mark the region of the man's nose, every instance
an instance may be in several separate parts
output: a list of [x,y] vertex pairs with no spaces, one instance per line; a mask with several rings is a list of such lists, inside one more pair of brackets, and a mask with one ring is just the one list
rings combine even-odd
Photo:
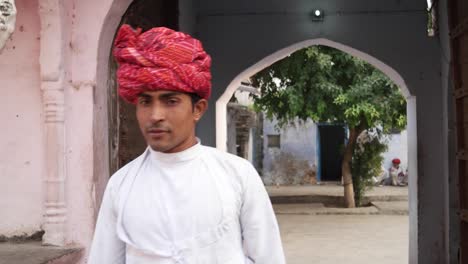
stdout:
[[164,109],[162,107],[154,106],[151,111],[151,119],[154,121],[160,121],[165,119],[166,113]]

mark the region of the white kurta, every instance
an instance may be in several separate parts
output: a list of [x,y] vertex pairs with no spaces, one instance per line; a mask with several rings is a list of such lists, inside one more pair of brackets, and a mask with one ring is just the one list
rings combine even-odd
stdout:
[[278,225],[269,198],[258,174],[249,162],[236,156],[198,144],[182,152],[167,154],[153,151],[149,148],[139,157],[115,173],[107,185],[97,222],[94,238],[88,263],[93,264],[216,264],[281,264],[285,263]]

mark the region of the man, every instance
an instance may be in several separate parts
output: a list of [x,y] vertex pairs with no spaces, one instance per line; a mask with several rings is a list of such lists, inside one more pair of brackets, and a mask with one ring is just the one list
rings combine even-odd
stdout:
[[390,169],[389,168],[389,172],[391,183],[391,185],[395,186],[399,186],[400,185],[399,176],[403,174],[403,172],[401,168],[400,167],[400,163],[401,163],[400,159],[396,158],[392,160],[392,165]]
[[88,264],[167,264],[171,263],[190,264],[242,264],[246,263],[267,264],[281,264],[285,263],[279,231],[269,198],[257,173],[250,163],[238,157],[201,145],[195,135],[195,126],[206,110],[211,90],[211,58],[205,53],[200,42],[183,33],[164,28],[154,28],[144,33],[132,30],[129,25],[123,25],[116,36],[114,54],[119,64],[117,75],[119,93],[126,101],[136,104],[136,115],[142,133],[149,146],[143,154],[116,172],[107,185],[97,222]]

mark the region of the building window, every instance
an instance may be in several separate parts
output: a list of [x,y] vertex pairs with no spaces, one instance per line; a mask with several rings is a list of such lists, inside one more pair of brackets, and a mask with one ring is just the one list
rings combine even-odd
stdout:
[[280,148],[280,135],[268,135],[268,147],[271,148]]

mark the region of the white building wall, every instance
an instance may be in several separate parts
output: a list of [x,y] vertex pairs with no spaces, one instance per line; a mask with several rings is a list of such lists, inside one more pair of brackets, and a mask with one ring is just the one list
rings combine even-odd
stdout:
[[393,158],[397,158],[401,160],[400,166],[405,170],[408,166],[408,152],[407,135],[407,131],[405,130],[399,134],[395,134],[389,135],[388,150],[384,155],[384,160],[383,165],[386,169],[390,168]]
[[[317,126],[310,120],[303,122],[296,120],[293,125],[290,125],[278,130],[275,126],[277,124],[276,120],[272,120],[264,119],[264,140],[263,179],[265,184],[287,184],[293,182],[299,184],[304,182],[300,179],[305,175],[305,171],[309,170],[316,166],[316,154]],[[280,148],[268,146],[268,135],[280,135]],[[278,168],[278,164],[282,164],[282,167]]]
[[[274,177],[277,169],[275,166],[283,154],[290,155],[297,161],[307,161],[311,168],[317,168],[319,164],[317,164],[319,152],[317,148],[317,126],[313,121],[301,122],[296,120],[294,124],[285,127],[279,130],[275,127],[278,121],[274,120],[270,121],[267,118],[264,122],[264,157],[263,161],[264,171],[264,180],[266,184],[273,184],[271,177]],[[408,165],[408,157],[407,133],[406,130],[398,134],[387,135],[388,145],[388,150],[383,154],[384,160],[382,166],[387,169],[391,167],[392,159],[397,158],[401,159],[401,165],[405,170]],[[280,135],[280,148],[268,148],[268,135]],[[285,178],[279,181],[283,183],[287,182]],[[284,177],[291,177],[285,174]]]

